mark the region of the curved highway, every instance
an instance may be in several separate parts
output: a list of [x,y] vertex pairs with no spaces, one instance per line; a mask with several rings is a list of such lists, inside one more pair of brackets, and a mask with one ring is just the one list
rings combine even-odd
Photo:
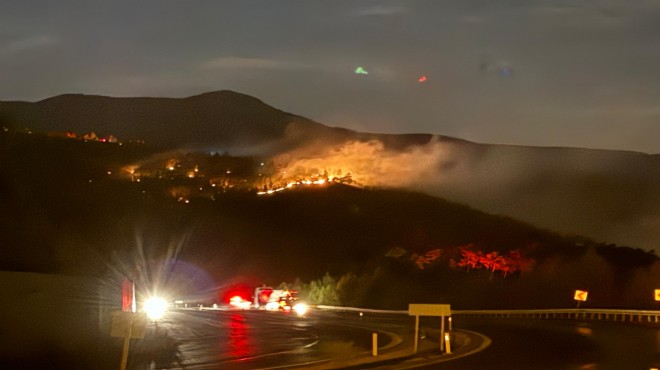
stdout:
[[518,319],[483,319],[464,318],[454,319],[455,327],[472,330],[488,336],[492,341],[491,345],[482,351],[473,355],[424,367],[429,369],[458,370],[474,369],[511,370],[547,369],[558,370],[625,370],[642,369],[647,370],[660,367],[660,329],[656,328],[604,322]]
[[[406,315],[382,315],[315,311],[306,317],[298,317],[292,314],[255,310],[237,311],[171,311],[166,318],[149,328],[145,339],[136,342],[129,360],[129,368],[243,369],[338,368],[346,367],[395,369],[410,368],[443,369],[544,370],[590,370],[649,369],[660,368],[660,328],[608,322],[557,320],[454,317],[454,329],[458,330],[457,337],[470,338],[454,348],[454,355],[441,354],[437,348],[437,320],[422,320],[426,336],[424,350],[412,359],[408,355],[411,349],[414,319]],[[379,360],[386,360],[388,353],[397,359],[370,364],[371,341],[374,330],[379,332]],[[465,357],[467,351],[475,352]]]
[[150,324],[145,337],[132,347],[129,359],[129,368],[140,369],[152,367],[160,368],[213,369],[269,369],[303,367],[322,367],[336,359],[362,356],[371,352],[372,328],[377,326],[380,331],[379,347],[384,348],[398,344],[397,334],[385,335],[388,330],[412,329],[402,324],[408,317],[386,318],[361,318],[354,314],[314,311],[303,317],[290,313],[256,310],[180,310],[171,312],[156,324]]

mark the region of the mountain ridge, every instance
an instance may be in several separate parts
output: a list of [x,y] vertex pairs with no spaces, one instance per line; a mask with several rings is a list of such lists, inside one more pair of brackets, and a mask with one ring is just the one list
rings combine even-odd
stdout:
[[[365,139],[376,137],[432,137],[438,137],[449,140],[453,140],[478,145],[495,146],[515,148],[522,148],[555,149],[596,151],[637,153],[652,156],[660,156],[660,153],[649,153],[633,150],[577,147],[573,146],[547,146],[477,142],[460,138],[427,132],[403,133],[361,132],[337,126],[329,126],[315,121],[309,118],[279,109],[272,106],[260,99],[250,95],[231,90],[224,89],[205,92],[183,97],[149,96],[115,96],[95,94],[75,93],[63,93],[35,101],[10,100],[0,101],[0,116],[14,109],[10,105],[19,105],[23,108],[38,105],[44,105],[68,103],[73,99],[80,101],[85,100],[114,101],[128,102],[132,101],[141,102],[164,102],[173,103],[205,101],[207,103],[253,104],[253,106],[262,106],[287,116],[292,119],[298,119],[329,129],[336,129],[357,135],[358,139]],[[43,124],[37,121],[38,129],[44,129]],[[100,129],[89,126],[89,131]],[[10,117],[19,119],[22,117]]]
[[273,158],[278,168],[287,173],[330,170],[350,172],[355,180],[366,186],[400,187],[420,191],[472,206],[490,213],[501,214],[564,233],[584,235],[600,240],[649,249],[660,249],[660,155],[631,151],[560,147],[540,147],[477,143],[457,138],[432,134],[386,134],[359,132],[339,127],[332,127],[275,108],[254,97],[229,90],[220,90],[182,98],[114,97],[66,94],[36,102],[0,102],[0,124],[46,131],[65,131],[110,133],[120,138],[139,138],[168,148],[183,148]]

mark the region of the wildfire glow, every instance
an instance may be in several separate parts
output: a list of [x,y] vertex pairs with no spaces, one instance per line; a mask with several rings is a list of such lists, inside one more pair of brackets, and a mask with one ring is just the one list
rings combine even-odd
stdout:
[[293,182],[288,183],[284,186],[271,189],[265,191],[261,191],[257,192],[257,195],[267,195],[272,194],[286,190],[295,188],[299,186],[321,185],[325,185],[328,181],[332,182],[336,179],[334,178],[330,180],[321,179],[313,180],[304,180]]
[[[267,167],[265,162],[257,163],[258,168],[253,174],[245,169],[238,171],[224,165],[202,170],[199,164],[199,159],[209,160],[202,155],[198,158],[190,158],[178,152],[160,154],[141,164],[134,164],[123,168],[123,174],[135,181],[143,179],[165,180],[173,184],[168,189],[174,199],[183,202],[193,197],[212,197],[220,191],[241,190],[253,190],[260,196],[276,194],[282,191],[300,189],[307,187],[321,187],[336,183],[360,187],[396,187],[426,188],[436,186],[441,182],[452,181],[451,174],[472,170],[463,166],[465,162],[452,156],[453,146],[451,141],[436,137],[423,144],[411,144],[403,147],[391,148],[379,140],[359,141],[350,141],[334,146],[318,146],[312,145],[281,154],[271,159]],[[439,170],[446,167],[452,170],[441,175]]]
[[384,186],[401,187],[413,184],[426,183],[437,179],[438,169],[447,164],[454,164],[451,157],[451,144],[443,142],[438,139],[434,139],[423,145],[414,145],[402,150],[393,150],[386,148],[382,142],[377,140],[347,142],[343,146],[332,148],[316,155],[298,155],[291,153],[274,158],[274,161],[283,178],[293,178],[305,184],[311,184],[319,180],[336,181],[349,177],[351,185],[358,186]]

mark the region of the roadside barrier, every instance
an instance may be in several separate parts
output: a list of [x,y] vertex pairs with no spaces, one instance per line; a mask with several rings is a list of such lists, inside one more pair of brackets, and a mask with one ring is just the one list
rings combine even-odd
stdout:
[[452,310],[452,315],[457,317],[466,316],[490,318],[513,318],[536,319],[558,319],[581,320],[593,320],[619,322],[656,324],[660,323],[660,311],[642,310],[597,309],[538,309],[536,310]]
[[[627,323],[652,324],[660,324],[660,311],[646,310],[597,309],[535,309],[531,310],[451,310],[452,317],[474,317],[491,318],[544,319],[587,320],[607,321]],[[320,305],[315,308],[326,310],[365,313],[398,314],[408,314],[408,310],[379,310],[350,307],[326,306]]]

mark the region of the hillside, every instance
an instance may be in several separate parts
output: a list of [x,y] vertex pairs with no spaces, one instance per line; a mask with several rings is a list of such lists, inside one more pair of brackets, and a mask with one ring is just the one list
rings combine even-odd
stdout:
[[156,146],[168,148],[189,148],[257,155],[274,155],[302,149],[307,152],[320,146],[339,145],[348,140],[368,140],[376,137],[392,149],[401,149],[409,146],[429,143],[433,135],[379,135],[356,132],[341,128],[332,128],[302,117],[276,109],[253,97],[232,91],[224,90],[183,98],[154,98],[148,97],[126,98],[76,94],[65,94],[34,102],[0,102],[0,125],[17,130],[33,130],[37,132],[54,132],[95,133],[101,136],[113,135],[127,141],[142,140]]
[[3,127],[15,129],[27,127],[44,132],[56,131],[95,132],[101,135],[113,134],[121,140],[142,139],[153,145],[175,149],[206,151],[258,157],[273,160],[274,181],[288,181],[290,176],[308,177],[322,172],[351,174],[354,186],[406,188],[468,205],[487,212],[513,217],[567,235],[585,235],[602,242],[610,242],[647,250],[660,248],[660,155],[629,152],[572,148],[548,148],[481,144],[430,134],[389,135],[357,132],[341,128],[333,128],[273,108],[253,97],[229,91],[219,91],[181,99],[159,98],[117,98],[77,95],[62,95],[34,103],[20,102],[0,102],[0,117]]
[[[459,307],[495,307],[503,305],[529,307],[570,305],[570,293],[577,285],[594,289],[594,305],[611,306],[646,305],[645,293],[656,272],[656,256],[639,250],[616,248],[580,237],[567,238],[509,218],[489,214],[439,198],[403,190],[365,189],[339,184],[295,189],[268,196],[257,196],[256,189],[219,189],[211,196],[193,191],[206,179],[175,180],[169,177],[138,182],[116,174],[116,168],[153,154],[148,146],[132,146],[51,138],[35,135],[3,134],[0,166],[2,251],[0,269],[95,276],[121,273],[147,284],[159,284],[179,293],[198,290],[216,292],[232,282],[271,283],[319,280],[326,271],[337,280],[333,284],[345,304],[398,308],[411,300],[451,301]],[[462,265],[471,254],[496,261],[500,265]],[[171,192],[172,187],[191,190],[185,202]],[[501,294],[510,296],[506,302],[494,298]]]
[[162,98],[116,98],[101,96],[69,94],[49,98],[35,103],[17,102],[0,102],[0,117],[14,127],[25,127],[42,132],[55,131],[94,132],[103,135],[112,134],[121,138],[146,140],[153,144],[170,147],[175,146],[208,147],[224,149],[262,145],[283,138],[288,124],[299,120],[312,128],[317,124],[273,108],[253,97],[229,91],[219,91],[182,99]]
[[[277,279],[289,279],[297,276],[311,278],[320,271],[342,273],[353,266],[359,270],[369,258],[382,256],[393,247],[402,247],[421,255],[431,248],[478,243],[495,250],[503,250],[543,241],[552,246],[550,254],[567,254],[580,253],[571,242],[556,235],[504,217],[489,215],[471,208],[426,195],[402,190],[364,189],[338,184],[315,188],[303,188],[271,196],[257,197],[257,189],[248,187],[220,189],[211,194],[193,190],[207,182],[207,178],[189,179],[183,174],[181,181],[169,177],[135,182],[118,171],[123,165],[153,154],[147,146],[128,147],[101,143],[87,143],[30,135],[9,136],[4,136],[0,173],[2,181],[3,210],[4,244],[31,245],[57,253],[60,238],[72,238],[93,247],[96,252],[132,250],[134,241],[120,238],[133,238],[132,231],[146,232],[138,229],[147,221],[146,229],[159,224],[150,237],[177,240],[185,234],[191,249],[201,251],[201,262],[224,240],[234,240],[224,247],[231,253],[272,254],[295,255],[304,261],[289,273],[278,273]],[[249,172],[233,166],[233,175],[250,177]],[[188,188],[187,202],[181,202],[174,188],[183,193]],[[18,255],[6,248],[5,261]],[[236,165],[254,165],[249,161],[235,160]],[[258,261],[243,255],[247,266]],[[330,252],[326,257],[316,254],[323,249]],[[63,268],[76,268],[62,259]],[[38,235],[30,229],[40,224]],[[60,268],[55,263],[44,270]],[[37,264],[27,270],[42,270]],[[183,252],[193,257],[197,253]],[[30,264],[39,261],[31,258]],[[39,239],[26,244],[32,238]]]

